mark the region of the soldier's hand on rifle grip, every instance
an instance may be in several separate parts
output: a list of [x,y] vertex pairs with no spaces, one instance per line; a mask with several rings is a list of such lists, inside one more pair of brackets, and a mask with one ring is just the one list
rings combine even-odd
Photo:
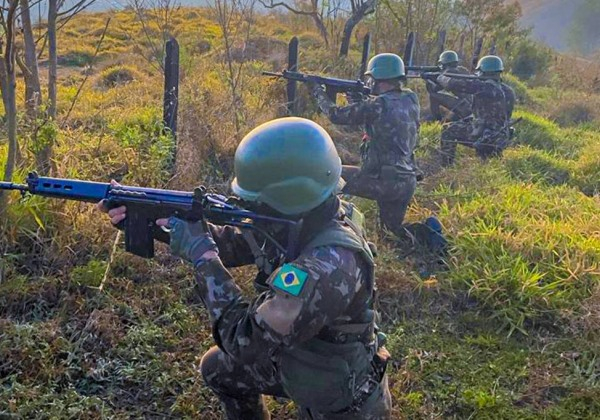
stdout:
[[170,246],[172,254],[180,257],[190,262],[196,267],[207,261],[218,257],[218,248],[210,233],[205,230],[201,221],[189,222],[175,217],[157,219],[156,224],[167,229],[170,236]]
[[361,102],[364,98],[363,94],[359,92],[350,92],[346,93],[346,99],[349,104],[353,104],[356,103]]

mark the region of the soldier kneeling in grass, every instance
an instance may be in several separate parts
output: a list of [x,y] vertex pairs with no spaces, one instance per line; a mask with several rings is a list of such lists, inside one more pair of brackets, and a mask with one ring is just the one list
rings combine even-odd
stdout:
[[[264,394],[290,398],[297,404],[301,418],[322,419],[390,419],[391,401],[385,369],[388,356],[375,331],[374,285],[374,268],[373,255],[356,218],[352,218],[336,194],[341,187],[342,162],[328,133],[316,123],[300,118],[285,118],[266,123],[251,131],[242,141],[236,151],[232,188],[244,207],[257,213],[303,223],[296,237],[298,251],[291,255],[274,246],[259,246],[253,235],[231,226],[223,227],[171,218],[158,220],[157,224],[169,229],[171,251],[194,265],[198,288],[211,321],[216,345],[202,357],[201,370],[205,382],[218,396],[228,419],[270,419],[263,400]],[[257,288],[265,290],[251,301],[245,298],[227,268],[253,264],[258,266]],[[290,234],[288,225],[265,223],[260,228],[280,243],[285,243]],[[126,207],[120,207],[107,211],[113,224],[119,224],[126,216]]]

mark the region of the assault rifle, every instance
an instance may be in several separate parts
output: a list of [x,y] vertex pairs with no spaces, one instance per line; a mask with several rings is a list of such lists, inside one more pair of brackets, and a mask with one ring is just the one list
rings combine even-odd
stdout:
[[[515,130],[513,126],[519,123],[523,120],[523,117],[518,117],[520,118],[510,120],[506,122],[504,126],[495,132],[490,135],[481,137],[479,140],[474,143],[474,147],[481,146],[497,146],[503,148],[509,145],[511,139],[514,135]],[[498,145],[496,140],[504,134],[508,134],[508,137],[505,141]]]
[[337,78],[333,78],[287,70],[284,70],[280,73],[264,71],[263,70],[262,75],[287,79],[306,83],[310,83],[310,82],[325,86],[326,94],[334,101],[336,96],[339,93],[357,93],[369,95],[371,91],[361,80],[350,80]]
[[[167,243],[170,241],[168,231],[154,224],[157,219],[173,216],[190,221],[210,222],[214,224],[236,226],[243,229],[251,229],[262,234],[290,259],[296,253],[297,239],[302,223],[290,220],[257,214],[239,207],[226,197],[218,194],[208,193],[204,187],[200,187],[191,192],[128,186],[114,186],[108,183],[102,183],[69,179],[41,177],[33,171],[26,179],[26,184],[18,184],[7,182],[0,182],[0,190],[18,190],[23,195],[32,195],[94,203],[104,200],[108,208],[115,208],[123,205],[127,207],[127,216],[123,223],[125,234],[125,246],[127,251],[145,258],[152,258],[154,254],[154,239]],[[271,223],[280,223],[290,226],[287,248],[281,245],[261,227]]]
[[[515,131],[513,126],[523,121],[523,116],[516,119],[512,119],[506,122],[501,128],[487,136],[481,136],[478,140],[473,143],[472,141],[464,141],[458,140],[453,142],[458,144],[462,144],[476,147],[479,146],[494,146],[502,148],[509,145],[511,139],[514,135]],[[508,137],[507,141],[499,145],[497,144],[496,140],[502,135],[508,133]]]
[[406,66],[405,69],[406,71],[419,72],[440,72],[442,67],[438,66]]
[[[420,73],[407,74],[406,77],[409,78],[421,78],[425,80],[430,80],[435,82],[437,78],[441,73],[440,69],[432,72],[424,71]],[[453,78],[466,79],[479,79],[483,80],[484,78],[480,76],[474,75],[470,75],[450,73],[444,73],[444,77],[445,76]]]

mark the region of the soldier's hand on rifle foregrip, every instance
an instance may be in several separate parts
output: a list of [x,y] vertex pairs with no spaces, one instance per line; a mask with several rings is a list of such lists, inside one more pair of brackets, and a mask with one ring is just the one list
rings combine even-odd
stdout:
[[[106,200],[102,200],[96,204],[96,208],[102,212],[107,213],[110,218],[112,224],[116,226],[126,218],[126,207],[122,206],[111,209],[106,205]],[[121,184],[114,180],[111,180],[111,186],[120,186]]]
[[157,219],[156,224],[167,229],[170,235],[170,246],[172,254],[182,258],[190,262],[196,267],[206,261],[218,257],[218,248],[210,233],[204,229],[202,222],[188,222],[175,217],[171,217],[167,219]]
[[312,95],[316,97],[317,96],[319,91],[323,91],[323,87],[319,84],[314,81],[309,81],[308,80],[307,85]]

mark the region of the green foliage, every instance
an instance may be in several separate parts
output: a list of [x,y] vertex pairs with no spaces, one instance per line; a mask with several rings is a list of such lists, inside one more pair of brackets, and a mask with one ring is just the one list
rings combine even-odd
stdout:
[[457,284],[468,288],[470,294],[492,309],[491,316],[498,319],[503,326],[523,331],[525,320],[541,320],[557,309],[568,307],[590,293],[589,287],[593,284],[593,267],[600,262],[600,238],[593,234],[594,219],[600,219],[600,212],[595,210],[595,203],[578,192],[565,187],[551,189],[523,184],[499,184],[496,192],[489,195],[474,197],[454,207],[443,206],[440,215],[445,224],[462,227],[453,233],[453,268],[448,274],[448,278]]
[[577,162],[573,164],[573,183],[579,187],[583,193],[589,196],[599,195],[600,191],[600,165],[598,161],[600,154],[600,136],[595,136],[588,146],[587,146],[582,150],[581,155]]
[[528,105],[533,105],[533,100],[525,83],[524,83],[512,74],[510,73],[504,73],[502,76],[503,81],[513,88],[518,103]]
[[523,148],[517,151],[512,150],[505,153],[504,163],[510,175],[519,180],[529,182],[543,182],[552,185],[557,185],[567,183],[570,177],[570,172],[568,164],[558,158],[540,150],[532,150],[527,148]]
[[124,149],[134,150],[136,155],[135,168],[136,177],[144,183],[154,184],[162,180],[168,171],[172,162],[174,150],[174,144],[172,136],[164,132],[163,124],[158,114],[158,110],[154,108],[140,108],[126,119],[114,121],[109,125],[109,129],[114,137]]
[[106,88],[113,88],[118,86],[124,84],[140,79],[140,75],[136,68],[130,66],[126,66],[121,65],[109,67],[102,71],[98,83],[99,85]]
[[529,80],[535,77],[539,77],[543,75],[547,72],[553,57],[551,50],[532,41],[528,40],[522,40],[513,51],[510,63],[510,69],[512,74],[523,80]]
[[75,267],[71,272],[72,281],[79,286],[85,286],[98,287],[100,284],[106,269],[106,261],[90,260],[85,266]]
[[[372,200],[352,199],[365,211],[370,238],[379,243],[378,282],[383,319],[394,361],[389,368],[395,418],[475,418],[479,419],[596,418],[600,408],[597,332],[599,248],[600,135],[594,130],[594,120],[579,124],[578,112],[557,109],[558,102],[582,102],[581,93],[541,85],[545,77],[534,76],[534,90],[510,73],[504,78],[515,88],[525,121],[517,126],[517,147],[506,151],[504,157],[482,164],[470,149],[459,147],[457,165],[442,170],[437,159],[441,124],[422,124],[417,159],[429,176],[420,184],[406,219],[413,222],[434,214],[440,217],[451,245],[446,269],[425,280],[418,279],[418,261],[398,258],[399,251],[377,230],[377,206]],[[146,261],[117,250],[102,294],[95,289],[104,275],[115,232],[90,205],[32,198],[22,201],[14,194],[0,222],[0,412],[21,417],[88,418],[191,417],[214,420],[221,417],[217,401],[196,372],[199,358],[213,343],[210,323],[193,290],[189,267],[166,258],[166,249],[159,245],[156,260]],[[320,37],[302,18],[256,15],[248,48],[235,44],[241,70],[235,97],[229,90],[220,29],[205,10],[182,9],[175,14],[173,30],[183,48],[178,159],[173,188],[189,189],[200,182],[226,192],[234,149],[245,132],[278,114],[285,103],[285,84],[259,77],[261,69],[281,69],[286,61],[284,44],[292,34],[301,33],[301,68],[340,77],[357,77],[358,50],[342,61],[323,48]],[[58,93],[60,126],[46,125],[37,133],[41,142],[55,138],[54,175],[105,181],[125,175],[124,183],[163,186],[167,180],[174,146],[172,138],[163,133],[161,121],[162,75],[138,56],[150,56],[141,26],[131,12],[123,11],[114,16],[100,53],[113,56],[106,70],[86,69],[98,83],[85,85],[68,120],[62,120],[84,76],[77,69],[63,69]],[[88,64],[106,20],[104,13],[75,17],[59,35],[60,55]],[[500,0],[481,0],[464,13],[475,29],[497,37],[500,48],[515,21],[514,8],[506,9]],[[314,105],[304,87],[299,88],[302,114],[316,119],[330,131],[345,162],[357,162],[359,131],[332,126],[323,116],[313,115]],[[378,48],[396,49],[405,32],[389,15],[377,20]],[[415,25],[422,28],[424,52],[435,36],[430,4],[412,10]],[[237,269],[232,273],[245,292],[251,292],[252,270]],[[292,418],[293,406],[269,400],[275,418]],[[521,49],[513,65],[525,66],[524,57],[539,59],[540,50]],[[438,19],[450,17],[450,1],[440,3]],[[24,179],[31,157],[25,153],[25,164],[14,180]],[[396,13],[407,13],[402,2],[390,5]],[[119,81],[122,69],[128,82],[106,89]],[[585,96],[588,109],[594,109],[593,95]],[[0,172],[6,147],[0,143]]]
[[575,132],[562,130],[554,123],[544,118],[528,112],[517,112],[514,117],[523,117],[523,121],[516,126],[516,135],[515,139],[516,143],[523,144],[535,149],[557,154],[567,158],[573,158],[577,156],[583,143],[580,135]]
[[72,50],[67,53],[59,58],[59,64],[67,66],[71,66],[82,67],[91,64],[94,54],[94,49],[91,47],[83,47],[83,48]]

